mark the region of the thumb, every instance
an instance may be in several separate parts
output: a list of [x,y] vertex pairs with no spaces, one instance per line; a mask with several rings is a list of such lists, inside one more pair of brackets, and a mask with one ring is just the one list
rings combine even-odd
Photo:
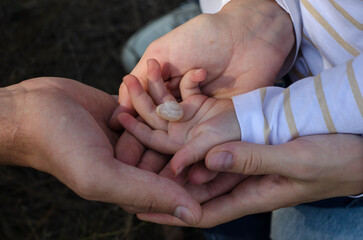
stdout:
[[201,82],[205,80],[207,76],[207,73],[205,69],[193,69],[186,73],[181,80],[180,85],[180,90],[183,101],[184,100],[189,97],[194,95],[201,94],[201,90],[199,84]]
[[117,116],[121,113],[126,112],[132,115],[132,116],[136,116],[136,112],[133,105],[130,97],[127,90],[125,83],[120,84],[118,99],[119,104],[113,113],[110,119],[109,124],[111,128],[115,130],[119,130],[123,129],[122,125],[120,123],[117,118]]
[[293,158],[293,151],[288,144],[276,145],[265,145],[243,142],[229,142],[217,146],[208,151],[206,158],[206,164],[207,168],[213,171],[219,171],[237,173],[249,175],[280,174],[278,175],[291,176],[291,161],[288,160]]
[[[124,208],[137,212],[151,212],[168,213],[178,218],[189,225],[196,225],[200,220],[202,216],[200,204],[181,186],[169,179],[157,175],[157,174],[134,167],[115,160],[110,164],[99,164],[98,171],[92,170],[93,176],[98,175],[95,185],[98,187],[92,187],[92,192],[98,192],[97,197],[90,199],[106,202],[115,203]],[[110,165],[107,167],[102,165]]]

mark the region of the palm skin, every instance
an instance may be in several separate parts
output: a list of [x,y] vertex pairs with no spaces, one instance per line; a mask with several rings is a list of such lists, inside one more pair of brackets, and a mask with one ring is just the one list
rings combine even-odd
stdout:
[[208,150],[214,146],[226,142],[240,139],[240,131],[239,126],[231,99],[222,99],[210,98],[201,94],[198,84],[205,79],[206,73],[202,70],[193,70],[187,73],[180,82],[183,89],[181,93],[183,100],[180,105],[184,110],[184,115],[182,119],[174,122],[170,122],[159,117],[156,113],[156,104],[161,103],[167,99],[173,99],[173,97],[167,90],[164,84],[159,64],[154,60],[148,61],[148,74],[149,94],[145,92],[137,78],[131,75],[124,78],[124,82],[126,85],[134,106],[140,116],[147,124],[136,119],[129,114],[123,112],[118,118],[122,125],[141,142],[148,147],[158,152],[166,154],[175,154],[170,162],[170,166],[173,173],[177,175],[187,166],[195,162],[204,158]]
[[[179,97],[179,83],[182,76],[191,69],[203,68],[208,72],[207,79],[201,83],[202,94],[218,98],[229,97],[272,84],[285,60],[291,51],[295,42],[293,28],[289,15],[275,2],[267,0],[240,0],[229,2],[217,15],[202,14],[155,41],[149,46],[141,59],[131,74],[137,77],[144,89],[148,89],[147,82],[147,60],[153,58],[161,64],[162,76],[171,92],[175,97]],[[147,163],[141,165],[151,165],[144,160],[143,153],[148,155],[150,151],[126,131],[122,136],[116,149],[116,155],[119,160],[135,166],[141,163]],[[135,114],[135,110],[125,84],[121,83],[119,94],[119,106],[110,121],[110,126],[114,129],[122,129],[117,117],[118,113],[125,112]],[[208,181],[209,177],[203,177],[204,173],[196,171],[194,175],[198,183]],[[133,146],[131,150],[136,150],[137,154],[127,148],[125,144]],[[131,161],[126,156],[132,156],[137,161]]]
[[[114,158],[114,147],[118,138],[119,134],[111,130],[107,125],[117,103],[115,98],[101,91],[72,80],[55,78],[40,78],[26,81],[6,88],[13,100],[12,114],[7,114],[9,122],[14,130],[11,139],[11,149],[0,149],[0,156],[10,156],[4,163],[31,167],[49,173],[57,178],[82,197],[91,200],[108,202],[118,204],[130,212],[159,211],[173,213],[178,216],[193,224],[200,218],[200,206],[182,187],[167,178],[163,178],[154,173],[125,164]],[[188,208],[191,215],[185,214]]]
[[[254,1],[247,0],[243,1],[234,1],[228,4],[217,14],[203,14],[196,17],[153,42],[147,49],[138,64],[131,73],[139,79],[143,87],[147,90],[147,74],[146,63],[148,59],[154,58],[161,64],[163,79],[180,79],[189,69],[204,68],[208,73],[207,79],[201,86],[203,94],[220,98],[229,97],[262,87],[273,84],[278,73],[284,61],[292,49],[294,42],[294,37],[292,23],[287,13],[274,2],[264,0]],[[125,85],[121,84],[119,95],[119,101],[122,109],[120,111],[131,111],[133,107]],[[176,83],[170,84],[170,88],[175,91],[178,87],[177,80]],[[117,125],[114,121],[112,125]]]

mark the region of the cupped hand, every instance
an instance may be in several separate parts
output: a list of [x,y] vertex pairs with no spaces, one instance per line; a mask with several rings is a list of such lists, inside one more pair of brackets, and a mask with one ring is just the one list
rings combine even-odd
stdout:
[[[217,14],[203,14],[198,16],[177,28],[155,41],[148,47],[140,61],[131,73],[139,79],[143,87],[147,90],[147,59],[155,58],[161,65],[164,79],[171,79],[169,86],[172,90],[178,89],[178,81],[188,70],[202,68],[208,72],[207,80],[202,85],[203,94],[216,97],[229,97],[262,87],[273,84],[282,65],[294,45],[294,36],[292,24],[289,16],[275,1],[261,0],[245,0],[243,1],[231,1]],[[117,112],[127,111],[132,112],[133,107],[125,85],[121,84],[119,95],[120,107]],[[115,128],[120,127],[114,117],[110,124]]]
[[148,61],[148,78],[149,94],[143,89],[138,79],[131,75],[125,77],[123,82],[127,85],[128,92],[132,100],[133,105],[143,121],[138,120],[129,114],[125,113],[120,114],[118,118],[127,131],[134,135],[137,139],[147,146],[158,152],[168,154],[176,154],[172,157],[170,165],[173,172],[176,176],[187,166],[198,161],[203,160],[208,150],[213,147],[224,142],[232,141],[240,139],[240,130],[231,99],[222,99],[210,98],[202,94],[199,85],[204,80],[206,75],[204,69],[192,70],[187,72],[181,81],[182,91],[181,90],[182,100],[180,106],[184,111],[184,115],[179,121],[167,121],[157,115],[156,106],[166,101],[176,102],[175,98],[166,89],[161,73],[160,65],[153,59]]
[[14,157],[19,165],[28,166],[53,175],[83,198],[90,200],[108,202],[118,204],[128,211],[137,212],[154,211],[172,213],[190,224],[194,224],[201,218],[200,205],[184,189],[174,182],[149,171],[142,170],[119,161],[114,156],[114,147],[118,138],[119,134],[111,130],[108,125],[109,120],[117,103],[115,98],[101,91],[72,80],[55,78],[41,78],[29,80],[5,89],[13,94],[15,115],[14,119],[17,124],[12,136],[17,153]]
[[[319,135],[302,137],[285,144],[269,146],[240,142],[232,142],[220,145],[209,151],[206,160],[207,167],[212,170],[250,175],[247,179],[241,182],[229,193],[218,197],[203,204],[203,217],[197,227],[211,227],[250,214],[265,212],[285,207],[294,206],[298,204],[334,197],[360,194],[363,193],[363,147],[363,138],[358,136],[338,134],[340,135]],[[138,214],[139,219],[166,224],[185,225],[168,214]]]

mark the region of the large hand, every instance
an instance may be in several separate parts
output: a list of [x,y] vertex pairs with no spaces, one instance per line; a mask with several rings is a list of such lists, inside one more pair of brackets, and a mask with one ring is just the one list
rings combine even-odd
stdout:
[[[191,69],[200,68],[207,69],[208,77],[202,89],[203,93],[209,96],[222,97],[231,96],[264,86],[272,84],[283,62],[294,44],[294,35],[291,20],[284,10],[279,7],[274,1],[262,0],[257,1],[251,0],[230,1],[219,14],[211,15],[202,15],[197,17],[152,43],[147,49],[143,57],[132,72],[139,80],[146,90],[147,80],[147,60],[153,58],[162,64],[163,79],[172,79],[168,85],[173,90],[178,89],[178,79]],[[126,163],[135,165],[147,158],[141,157],[145,147],[125,131],[120,140],[118,150],[124,154],[117,154],[117,158]],[[121,125],[116,117],[120,112],[135,112],[125,84],[121,84],[119,98],[120,104],[109,124],[115,129],[120,129]],[[125,143],[133,143],[132,147],[137,153],[125,147]],[[206,177],[199,177],[199,182],[205,181]],[[138,159],[131,163],[129,159]],[[124,155],[133,157],[128,158]]]
[[[147,59],[155,58],[161,65],[164,79],[178,79],[191,69],[204,68],[208,73],[208,77],[202,88],[204,94],[216,97],[228,97],[262,87],[273,83],[283,63],[293,46],[294,40],[293,27],[289,16],[275,1],[263,0],[239,0],[232,1],[225,6],[220,13],[212,15],[203,14],[182,25],[154,42],[148,47],[142,58],[131,73],[138,78],[146,90],[147,86]],[[122,111],[133,109],[125,84],[121,84],[119,95],[119,99]],[[117,126],[116,119],[111,125]],[[174,85],[174,89],[178,87],[177,83],[169,85]]]
[[[262,0],[257,1],[251,0],[230,1],[219,14],[199,16],[152,43],[147,49],[143,57],[132,72],[140,81],[145,89],[147,80],[147,59],[155,58],[162,66],[164,79],[172,79],[168,85],[173,90],[178,89],[178,79],[191,69],[200,68],[207,69],[208,77],[202,89],[203,93],[209,96],[226,97],[249,91],[272,83],[294,43],[294,36],[290,17],[274,1]],[[145,147],[125,131],[120,140],[118,150],[124,154],[116,154],[118,159],[129,164],[135,165],[147,158],[141,157]],[[116,117],[120,112],[135,112],[125,84],[121,84],[119,98],[120,105],[109,124],[115,129],[120,129],[121,127]],[[136,150],[136,154],[129,148],[125,148],[125,143],[133,143],[131,148]],[[125,154],[137,160],[130,162],[129,158],[125,157]],[[201,182],[205,181],[205,177],[202,177],[197,181]]]
[[[206,160],[207,167],[212,170],[231,172],[246,174],[251,176],[243,181],[228,194],[216,198],[203,204],[203,217],[198,227],[208,227],[223,223],[246,215],[274,210],[279,208],[293,206],[299,204],[333,197],[359,194],[363,192],[363,147],[363,138],[352,135],[317,135],[298,138],[283,145],[268,146],[239,142],[232,142],[220,145],[209,151]],[[182,224],[171,216],[159,214],[138,214],[139,218],[160,223],[177,224]]]
[[[123,163],[114,158],[114,147],[119,135],[109,129],[108,122],[117,103],[113,97],[103,92],[80,83],[65,79],[42,78],[27,81],[2,89],[1,93],[2,99],[2,110],[6,109],[7,113],[1,115],[3,129],[10,129],[7,140],[9,148],[0,147],[0,154],[5,164],[14,164],[31,167],[52,174],[82,197],[91,200],[108,202],[118,204],[130,211],[151,211],[166,212],[177,216],[192,224],[198,221],[200,217],[200,206],[184,189],[174,182],[150,172],[139,169]],[[5,122],[12,127],[5,128]],[[4,130],[0,136],[4,137]],[[10,103],[5,107],[5,103]]]

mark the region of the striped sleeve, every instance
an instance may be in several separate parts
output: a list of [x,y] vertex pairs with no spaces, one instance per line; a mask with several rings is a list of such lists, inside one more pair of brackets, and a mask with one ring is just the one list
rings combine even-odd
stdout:
[[362,96],[363,82],[363,56],[362,54],[345,63],[325,71],[314,77],[309,77],[296,82],[288,88],[270,87],[260,89],[244,94],[233,97],[233,101],[241,130],[242,141],[264,144],[281,144],[300,136],[319,134],[340,133],[363,134],[363,100]]

